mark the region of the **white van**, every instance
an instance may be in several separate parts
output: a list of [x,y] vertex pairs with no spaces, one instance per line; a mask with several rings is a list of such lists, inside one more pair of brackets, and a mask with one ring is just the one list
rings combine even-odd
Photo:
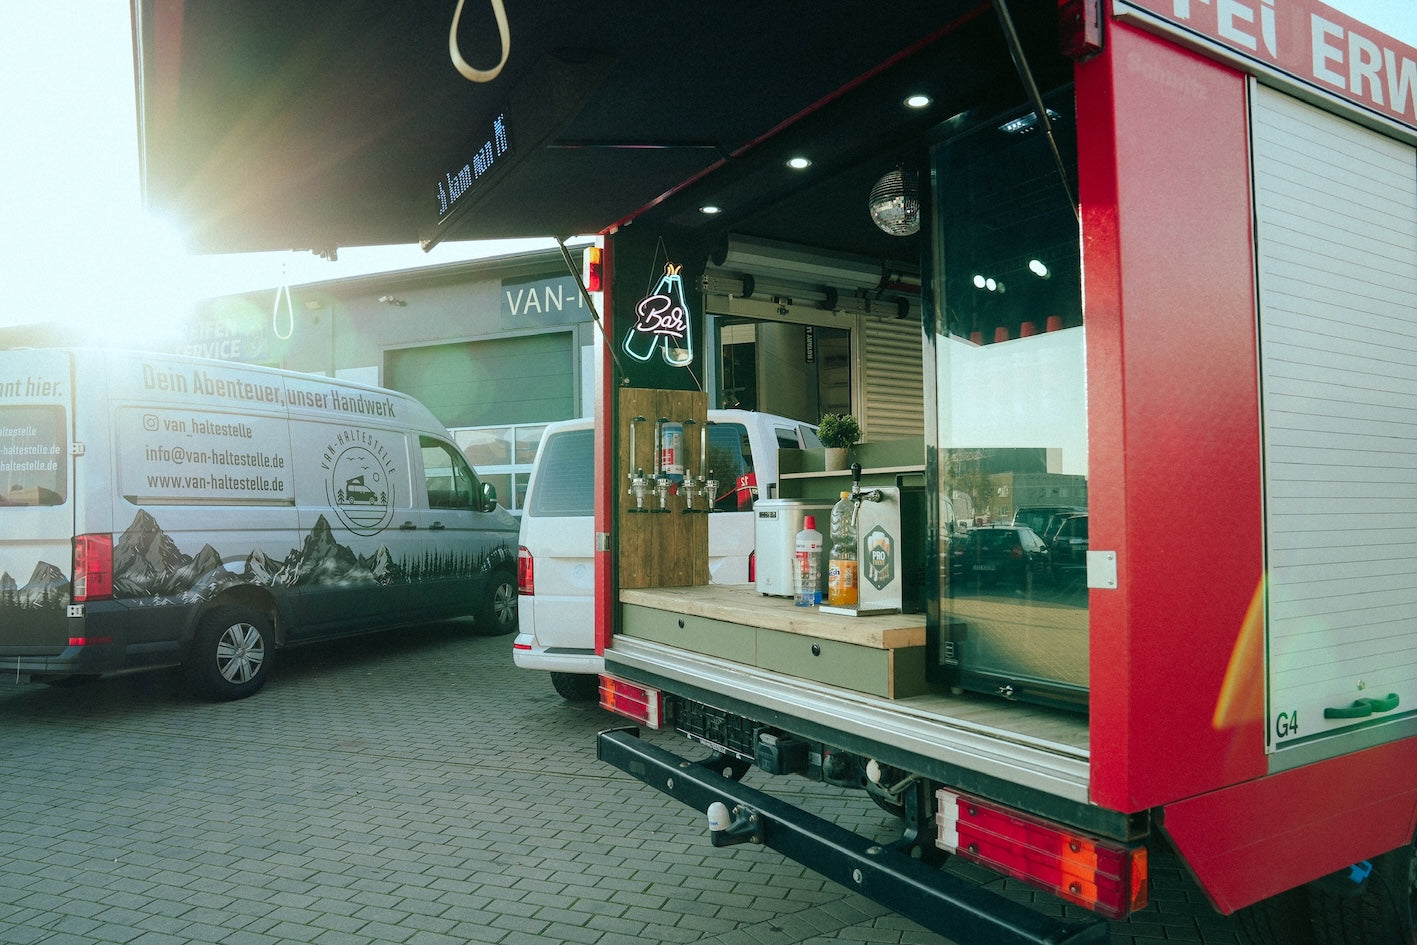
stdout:
[[471,613],[481,630],[510,632],[516,626],[515,518],[499,506],[428,408],[400,393],[312,375],[191,358],[85,349],[0,350],[0,671],[43,682],[136,668],[180,664],[192,688],[208,698],[229,699],[250,695],[265,683],[277,647]]
[[[593,514],[594,424],[589,418],[556,422],[547,426],[533,464],[522,513],[519,556],[520,607],[513,656],[517,667],[549,671],[556,691],[569,700],[594,697],[604,658],[596,654],[594,636],[594,533]],[[755,541],[754,500],[775,495],[778,478],[777,450],[820,448],[814,426],[784,417],[742,410],[712,410],[708,412],[709,463],[722,483],[714,503],[718,514],[708,516],[710,582],[721,584],[746,584],[752,582],[751,563]]]

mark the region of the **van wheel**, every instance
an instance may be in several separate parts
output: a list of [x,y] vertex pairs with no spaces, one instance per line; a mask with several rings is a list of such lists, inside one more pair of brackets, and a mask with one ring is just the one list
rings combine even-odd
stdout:
[[219,701],[227,701],[251,696],[264,685],[269,674],[273,650],[273,631],[269,620],[264,614],[242,607],[217,607],[204,615],[199,624],[183,668],[188,684],[198,696]]
[[599,687],[599,674],[578,674],[559,672],[550,672],[553,686],[558,694],[567,701],[580,702],[589,701],[598,697]]
[[1371,860],[1372,869],[1361,889],[1336,891],[1330,886],[1313,885],[1310,894],[1311,915],[1321,943],[1325,945],[1407,945],[1417,941],[1417,840]]
[[488,586],[486,597],[475,617],[475,626],[480,634],[491,636],[510,634],[518,629],[518,587],[515,575],[505,571],[494,572]]

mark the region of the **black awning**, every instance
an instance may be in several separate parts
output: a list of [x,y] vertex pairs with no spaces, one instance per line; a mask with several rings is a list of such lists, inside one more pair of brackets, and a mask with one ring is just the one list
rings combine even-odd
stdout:
[[[456,2],[365,0],[134,0],[146,196],[151,209],[173,218],[200,252],[230,252],[408,243],[435,238],[469,239],[592,233],[643,214],[669,225],[727,227],[778,240],[813,233],[812,243],[865,252],[896,239],[877,232],[864,213],[873,181],[897,163],[922,160],[922,133],[953,114],[992,101],[1020,101],[1020,87],[988,0],[842,2],[588,3],[506,0],[506,64],[491,82],[470,82],[455,69],[448,47]],[[470,66],[492,71],[504,51],[492,0],[465,0],[456,37],[459,51]],[[1056,0],[1013,0],[1013,16],[1046,67],[1056,72]],[[814,159],[814,167],[793,175],[781,163],[798,149]],[[936,104],[918,113],[901,106],[906,93],[930,93]],[[716,220],[697,212],[704,202],[723,207]]]

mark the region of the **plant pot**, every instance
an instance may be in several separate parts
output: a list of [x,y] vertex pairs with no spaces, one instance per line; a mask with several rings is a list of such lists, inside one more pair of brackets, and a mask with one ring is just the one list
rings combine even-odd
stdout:
[[824,470],[829,471],[846,470],[849,448],[836,448],[826,447],[824,451]]

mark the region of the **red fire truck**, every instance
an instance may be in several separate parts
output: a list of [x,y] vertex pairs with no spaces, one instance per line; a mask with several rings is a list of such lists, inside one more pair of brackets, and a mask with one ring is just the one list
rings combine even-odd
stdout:
[[[600,757],[708,815],[715,843],[765,843],[963,943],[1103,941],[1103,924],[1043,917],[936,868],[952,856],[1034,883],[1103,917],[1123,917],[1146,903],[1148,849],[1173,849],[1220,913],[1237,913],[1256,942],[1413,942],[1417,819],[1417,51],[1312,0],[1069,0],[1053,4],[980,4],[858,84],[907,79],[916,54],[950,45],[960,76],[1007,55],[1013,81],[992,83],[946,121],[926,126],[852,111],[852,87],[805,118],[830,134],[896,136],[920,155],[869,202],[883,229],[917,227],[926,240],[917,271],[852,291],[847,261],[802,245],[753,258],[736,242],[698,262],[673,239],[672,215],[706,192],[697,179],[604,233],[597,575],[603,706],[648,728],[678,729],[709,754],[693,762],[622,729],[600,735]],[[885,494],[901,594],[882,608],[833,613],[698,580],[694,516],[635,514],[626,476],[652,469],[656,415],[702,421],[704,377],[684,370],[684,344],[665,340],[663,358],[642,359],[627,342],[718,326],[687,349],[724,351],[727,326],[767,307],[795,330],[822,326],[810,308],[852,321],[853,407],[866,416],[858,477],[784,459],[782,496],[809,508],[849,491],[864,515]],[[1041,500],[1063,491],[1074,522],[1070,547],[1014,552],[1068,556],[1069,568],[1040,557],[1013,579],[987,553],[981,529],[1011,530],[1026,479]],[[861,788],[903,825],[893,845],[855,835],[774,797],[767,772]],[[885,376],[912,386],[922,434],[889,436]],[[919,317],[919,369],[891,365],[875,337]],[[668,262],[684,288],[674,297],[648,291]]]

